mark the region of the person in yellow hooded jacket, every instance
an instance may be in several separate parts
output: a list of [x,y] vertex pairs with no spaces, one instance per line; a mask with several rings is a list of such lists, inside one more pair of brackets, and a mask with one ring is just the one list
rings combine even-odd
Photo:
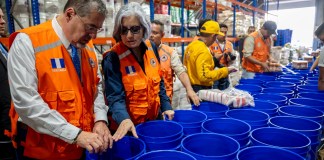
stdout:
[[213,58],[213,54],[209,48],[215,41],[218,34],[223,35],[220,31],[220,28],[218,23],[212,20],[205,22],[200,29],[200,35],[199,39],[194,41],[189,44],[185,51],[184,57],[183,61],[185,66],[187,67],[188,73],[189,78],[192,86],[195,92],[197,92],[202,89],[212,89],[214,81],[227,77],[229,73],[237,70],[233,67],[224,67],[220,69],[215,69],[215,63]]

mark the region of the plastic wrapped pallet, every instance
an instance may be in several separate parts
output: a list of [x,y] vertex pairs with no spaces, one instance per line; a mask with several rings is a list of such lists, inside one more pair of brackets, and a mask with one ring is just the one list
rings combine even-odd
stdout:
[[167,38],[171,37],[171,16],[166,14],[154,14],[154,19],[157,20],[161,21],[164,25],[164,30],[165,34],[164,37]]
[[192,107],[191,106],[190,102],[188,100],[185,87],[182,84],[180,80],[176,77],[176,79],[174,83],[173,84],[173,96],[171,104],[172,104],[172,108],[175,110],[191,110]]
[[200,90],[198,93],[199,98],[203,99],[202,100],[219,103],[230,107],[238,108],[246,106],[254,106],[254,100],[252,96],[247,92],[233,88],[234,87],[230,87],[222,91],[217,89],[204,90]]
[[295,60],[293,61],[292,62],[292,67],[295,69],[308,69],[308,62],[303,60]]

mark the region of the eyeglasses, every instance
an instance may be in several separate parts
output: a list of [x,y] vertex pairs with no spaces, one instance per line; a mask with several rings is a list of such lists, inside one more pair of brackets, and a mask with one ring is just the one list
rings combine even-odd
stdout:
[[104,28],[99,28],[95,26],[92,24],[86,24],[77,13],[76,14],[79,18],[80,20],[83,24],[86,32],[91,33],[98,33],[104,30],[102,29]]
[[133,26],[129,28],[125,27],[122,26],[121,30],[121,34],[123,35],[127,35],[128,33],[129,30],[132,34],[138,34],[140,31],[142,27],[143,26]]

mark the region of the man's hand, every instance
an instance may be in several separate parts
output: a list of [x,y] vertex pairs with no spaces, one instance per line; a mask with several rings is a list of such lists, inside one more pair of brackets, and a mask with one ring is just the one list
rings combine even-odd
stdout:
[[91,153],[97,153],[101,151],[104,146],[104,141],[101,136],[100,136],[96,133],[82,131],[78,136],[76,142],[77,145],[88,150],[90,154]]
[[261,64],[260,64],[264,71],[265,72],[269,72],[270,70],[270,69],[267,62],[261,62]]
[[138,136],[133,122],[129,119],[126,119],[122,121],[118,127],[117,131],[115,133],[112,138],[115,141],[117,141],[121,139],[126,135],[128,131],[131,131],[134,137],[137,138],[138,138]]
[[200,102],[201,100],[193,90],[188,90],[187,93],[187,97],[193,102],[195,106],[199,106],[200,104]]
[[103,152],[107,150],[108,148],[108,144],[110,149],[111,147],[112,149],[113,141],[112,136],[109,130],[105,121],[97,121],[94,125],[93,132],[98,134],[104,141],[103,147],[101,151],[100,149],[100,152]]
[[175,112],[172,110],[167,110],[163,112],[162,115],[164,120],[165,120],[165,116],[167,116],[168,120],[172,120],[174,117]]
[[238,71],[239,70],[232,66],[228,66],[230,67],[226,67],[228,68],[228,72],[230,73]]

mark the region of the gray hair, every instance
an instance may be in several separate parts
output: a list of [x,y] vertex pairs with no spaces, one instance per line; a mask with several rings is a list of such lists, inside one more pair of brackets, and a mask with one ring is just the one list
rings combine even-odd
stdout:
[[133,2],[131,2],[126,5],[122,6],[118,12],[115,18],[115,23],[113,32],[113,36],[117,42],[121,41],[121,28],[122,18],[127,17],[133,16],[137,17],[141,24],[144,29],[144,34],[143,38],[144,40],[148,38],[150,33],[151,33],[151,29],[150,22],[147,17],[145,12],[144,11],[141,7],[139,3]]
[[94,10],[98,13],[105,16],[105,18],[108,13],[106,6],[103,2],[102,0],[68,0],[65,6],[64,5],[64,10],[65,12],[67,8],[71,7],[75,9],[75,13],[76,11],[80,17],[84,17],[89,15],[90,14],[92,10]]

